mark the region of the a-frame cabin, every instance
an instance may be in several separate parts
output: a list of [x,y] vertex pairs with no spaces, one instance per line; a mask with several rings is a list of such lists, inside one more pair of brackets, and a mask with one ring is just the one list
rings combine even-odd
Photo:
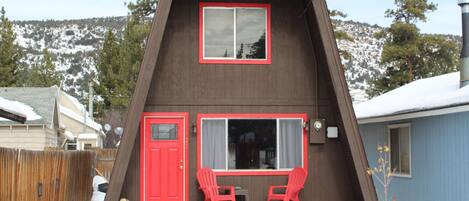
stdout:
[[237,186],[247,190],[251,201],[266,200],[269,186],[286,184],[289,171],[295,167],[303,167],[309,174],[299,200],[344,201],[356,200],[377,201],[372,180],[366,173],[367,161],[357,125],[339,56],[334,34],[325,0],[219,0],[215,1],[179,0],[160,0],[157,9],[133,97],[126,120],[125,129],[111,178],[106,201],[114,201],[124,197],[130,200],[189,201],[204,200],[196,178],[197,170],[204,166],[215,170],[219,185]]

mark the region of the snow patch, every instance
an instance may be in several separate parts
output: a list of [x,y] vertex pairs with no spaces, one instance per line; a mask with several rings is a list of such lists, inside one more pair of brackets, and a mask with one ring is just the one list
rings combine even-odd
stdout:
[[[42,117],[36,113],[35,113],[33,108],[21,102],[15,101],[13,101],[0,97],[0,109],[22,116],[26,117],[27,121],[31,121],[41,119]],[[9,120],[4,118],[0,118],[0,121],[11,121]]]

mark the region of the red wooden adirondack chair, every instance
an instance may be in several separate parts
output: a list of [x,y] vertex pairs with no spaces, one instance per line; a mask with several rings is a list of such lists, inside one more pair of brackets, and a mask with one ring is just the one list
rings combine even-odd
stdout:
[[[287,186],[270,186],[269,191],[268,197],[268,201],[275,200],[289,201],[291,200],[296,201],[300,201],[299,200],[298,196],[300,191],[304,188],[304,184],[306,180],[307,174],[307,172],[302,168],[296,168],[292,170],[293,171],[289,174],[289,178]],[[275,191],[277,189],[285,189],[285,194],[276,194]]]
[[[205,201],[235,201],[235,194],[234,187],[232,186],[218,186],[217,184],[216,177],[214,173],[211,169],[207,168],[203,168],[198,171],[197,175],[197,179],[200,185],[200,189],[204,192],[205,196]],[[220,195],[220,190],[229,190],[229,194],[225,195]]]

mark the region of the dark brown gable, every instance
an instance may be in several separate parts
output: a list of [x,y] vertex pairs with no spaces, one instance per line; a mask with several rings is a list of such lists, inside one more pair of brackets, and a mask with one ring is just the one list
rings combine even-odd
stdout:
[[[356,195],[355,197],[348,197],[349,200],[362,200],[373,201],[377,200],[372,181],[370,177],[366,174],[367,161],[359,133],[357,123],[355,118],[351,101],[340,60],[325,0],[299,0],[294,3],[303,3],[307,6],[303,13],[306,17],[308,24],[309,32],[314,48],[315,55],[310,56],[318,59],[318,65],[328,65],[322,69],[330,88],[332,103],[327,103],[337,107],[338,113],[336,118],[340,119],[339,128],[345,133],[341,137],[340,141],[342,148],[336,149],[340,152],[345,152],[349,174],[353,183],[351,187]],[[136,164],[130,164],[131,157],[139,157],[135,152],[138,147],[138,133],[140,119],[146,103],[151,83],[154,80],[155,70],[160,53],[160,49],[162,45],[167,22],[171,8],[172,0],[160,0],[157,12],[154,19],[145,54],[141,67],[136,87],[126,120],[123,138],[120,146],[110,182],[110,187],[106,199],[108,201],[113,201],[118,200],[121,195],[128,169]],[[329,153],[336,151],[329,148]],[[334,174],[331,169],[327,174]],[[190,185],[197,185],[193,181]],[[249,101],[244,103],[249,106]],[[239,0],[243,3],[247,0]],[[277,104],[278,100],[272,100]],[[339,197],[344,198],[345,194]],[[338,158],[342,157],[339,153]]]

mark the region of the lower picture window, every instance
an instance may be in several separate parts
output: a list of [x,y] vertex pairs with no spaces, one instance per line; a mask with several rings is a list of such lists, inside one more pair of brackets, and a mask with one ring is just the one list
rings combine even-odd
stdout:
[[200,122],[201,134],[201,166],[218,170],[230,171],[245,170],[286,170],[298,167],[303,167],[304,159],[304,142],[303,119],[299,118],[202,118]]

